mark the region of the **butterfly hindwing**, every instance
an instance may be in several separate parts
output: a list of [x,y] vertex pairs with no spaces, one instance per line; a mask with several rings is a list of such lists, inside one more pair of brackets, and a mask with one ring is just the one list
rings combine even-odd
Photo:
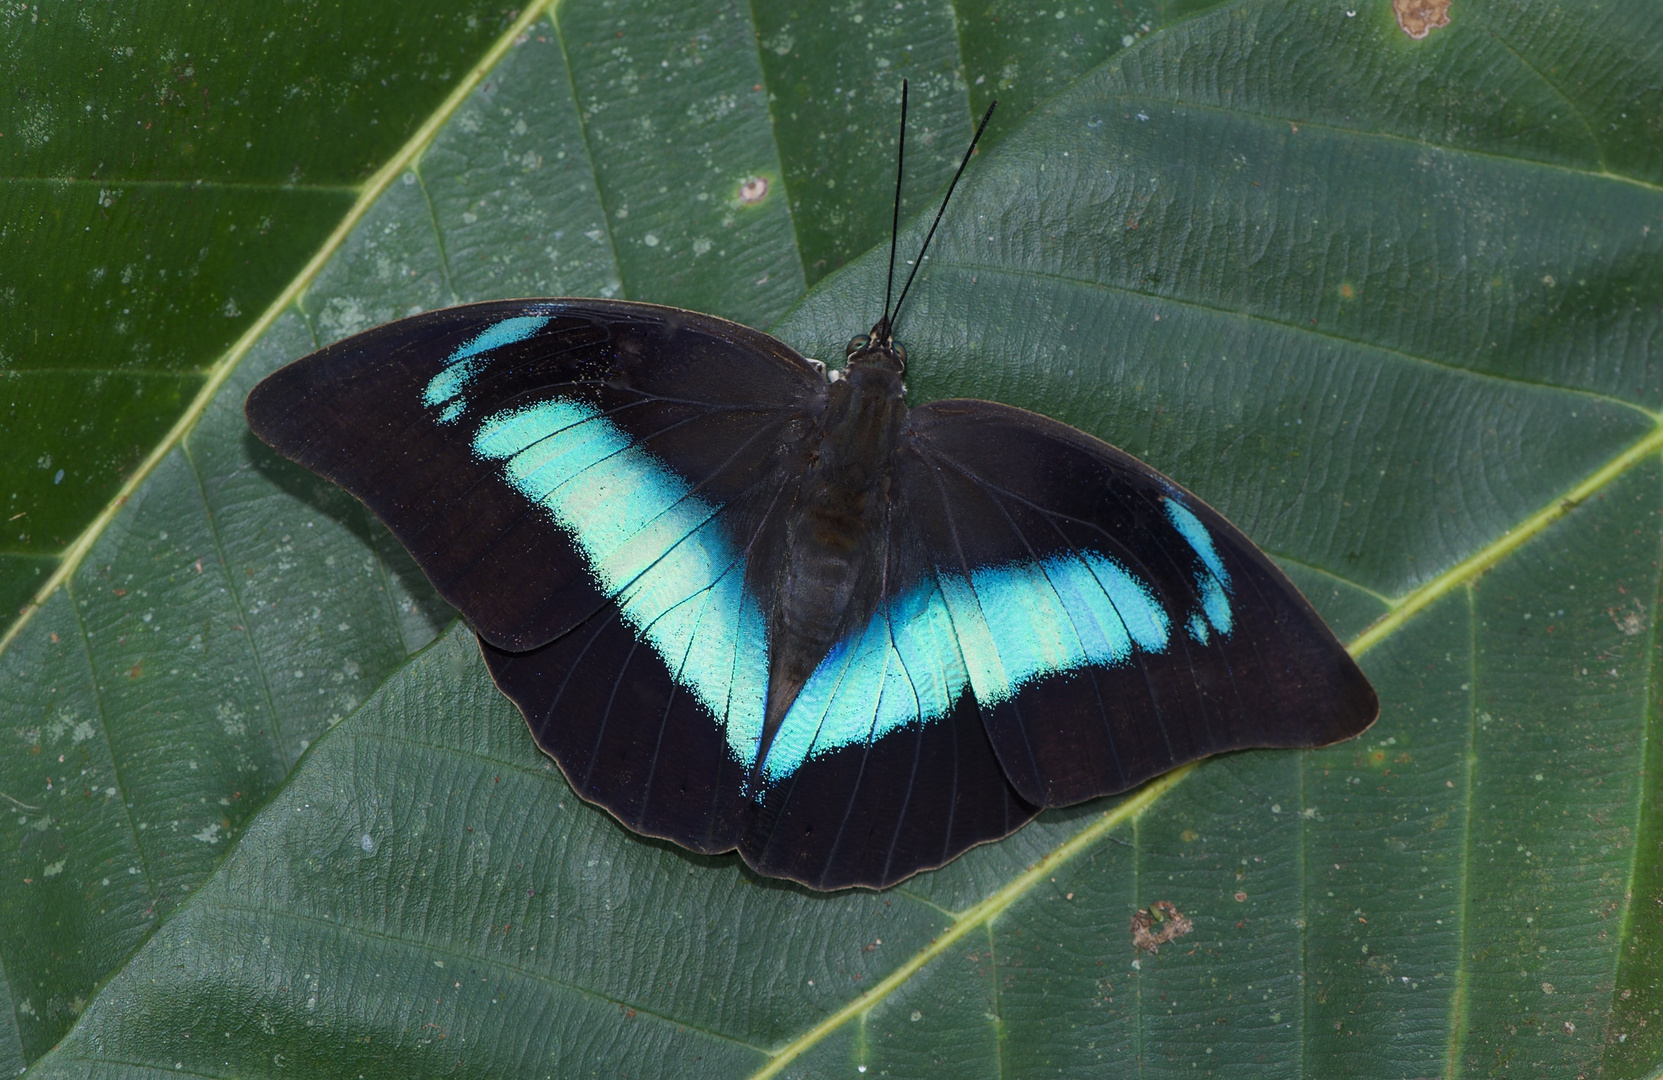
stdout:
[[636,832],[661,837],[706,854],[733,850],[748,810],[743,791],[748,768],[728,744],[723,717],[677,680],[663,657],[629,625],[615,605],[608,605],[567,634],[527,653],[509,653],[484,644],[486,663],[499,688],[519,706],[539,746],[557,760],[574,789]]
[[1354,662],[1293,585],[1249,540],[1204,503],[1138,460],[1056,421],[1007,406],[977,401],[942,401],[911,411],[907,449],[897,457],[897,481],[938,573],[969,683],[1004,771],[1025,800],[1053,807],[1123,790],[1190,760],[1238,748],[1316,746],[1351,737],[1371,724],[1379,708],[1373,691]]
[[1008,781],[986,735],[974,698],[966,690],[950,625],[946,624],[925,556],[903,514],[893,515],[885,539],[884,595],[873,615],[819,664],[788,712],[761,765],[758,808],[739,846],[747,861],[764,873],[792,878],[822,889],[860,885],[884,887],[923,869],[941,866],[972,846],[1009,835],[1039,812]]
[[816,888],[886,887],[923,870],[942,866],[975,845],[1003,838],[1032,819],[1039,809],[1022,799],[1007,780],[985,734],[973,697],[963,696],[948,715],[895,728],[868,742],[844,743],[818,753],[802,767],[768,787],[739,848],[749,863],[765,875],[793,878]]
[[[716,508],[692,495],[676,502],[652,492],[679,488],[679,482],[651,475],[660,465],[642,451],[624,450],[606,459],[629,478],[619,485],[640,499],[659,497],[669,507],[658,514],[634,514],[658,525],[638,532],[659,555],[635,561],[634,575],[610,573],[606,559],[591,564],[600,577],[630,578],[599,610],[567,633],[533,650],[515,653],[485,645],[484,656],[497,685],[519,706],[540,746],[555,758],[576,790],[633,829],[706,853],[732,851],[751,810],[749,779],[760,739],[768,675],[764,601],[747,581],[747,569],[787,485],[768,474]],[[593,537],[611,527],[617,507],[610,503],[598,522],[568,522],[579,547],[603,547]]]

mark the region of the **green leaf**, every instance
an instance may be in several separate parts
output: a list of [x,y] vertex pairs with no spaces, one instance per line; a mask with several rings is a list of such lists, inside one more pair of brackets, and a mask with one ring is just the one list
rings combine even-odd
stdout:
[[[1449,26],[1412,41],[1388,8],[1256,0],[1182,20],[1092,67],[1145,29],[1071,7],[1088,57],[1028,10],[931,10],[582,6],[525,15],[478,82],[429,121],[438,134],[393,156],[320,260],[212,373],[187,436],[162,451],[62,584],[0,650],[11,751],[0,756],[0,990],[12,1005],[0,1059],[45,1075],[185,1071],[218,1075],[1017,1075],[1206,1069],[1248,1076],[1652,1075],[1663,1062],[1663,923],[1653,645],[1663,531],[1662,384],[1650,357],[1663,314],[1663,70],[1653,48],[1663,17],[1641,0],[1572,11],[1544,3],[1456,4]],[[1224,510],[1278,558],[1361,655],[1385,709],[1361,739],[1312,753],[1247,752],[1201,763],[1128,796],[1049,814],[1015,836],[887,892],[817,895],[632,835],[577,799],[485,676],[470,638],[353,502],[262,450],[241,425],[240,399],[261,375],[323,342],[416,308],[487,295],[588,293],[682,302],[765,325],[812,355],[833,356],[881,305],[887,144],[895,75],[918,75],[918,108],[946,149],[929,144],[912,208],[926,207],[991,80],[1039,68],[957,194],[903,320],[914,399],[979,395],[1044,410],[1137,452]],[[1137,911],[1180,911],[1191,926],[1152,955],[1132,946]],[[770,193],[747,203],[738,189],[760,176]]]
[[0,628],[48,580],[66,550],[185,410],[215,362],[283,291],[354,201],[357,186],[403,142],[507,25],[501,11],[477,0],[389,5],[301,3],[277,18],[269,5],[217,3],[211,13],[176,1],[132,10],[57,3],[14,6],[0,13],[0,238],[0,386],[6,437],[0,441],[0,519]]

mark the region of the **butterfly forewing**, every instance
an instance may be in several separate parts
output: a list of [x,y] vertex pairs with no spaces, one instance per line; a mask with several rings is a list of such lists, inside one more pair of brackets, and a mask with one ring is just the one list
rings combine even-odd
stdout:
[[943,582],[966,676],[1005,772],[1025,800],[1054,807],[1125,789],[1187,761],[1235,748],[1319,746],[1355,735],[1372,723],[1379,708],[1373,691],[1354,662],[1286,577],[1236,529],[1194,496],[1143,463],[1054,420],[990,402],[943,401],[911,411],[908,444],[897,460],[898,482]]
[[[408,548],[439,591],[484,639],[504,649],[525,650],[548,642],[599,610],[620,583],[599,580],[566,522],[602,519],[611,525],[588,544],[622,564],[641,559],[651,537],[641,537],[627,552],[616,549],[638,531],[671,531],[691,515],[708,512],[789,463],[778,458],[811,413],[824,384],[804,361],[772,338],[719,319],[643,303],[585,300],[496,302],[461,306],[408,318],[344,340],[275,373],[251,392],[246,408],[252,430],[280,452],[339,484],[364,501]],[[633,496],[639,512],[661,511],[649,520],[628,520],[624,511]],[[624,453],[635,469],[613,467]],[[666,521],[666,505],[685,503]]]

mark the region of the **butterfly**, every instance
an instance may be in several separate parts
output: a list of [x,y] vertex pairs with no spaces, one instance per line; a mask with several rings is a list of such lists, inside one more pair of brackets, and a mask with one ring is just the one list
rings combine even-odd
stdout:
[[577,792],[633,830],[709,854],[736,850],[755,871],[822,889],[887,886],[1017,830],[1040,811],[1126,790],[1188,761],[1235,748],[1322,746],[1360,733],[1379,712],[1375,692],[1350,656],[1282,572],[1224,517],[1155,469],[1089,435],[1049,418],[991,401],[943,400],[908,408],[903,380],[908,354],[892,333],[912,278],[891,311],[847,345],[844,368],[831,370],[764,333],[710,315],[621,299],[545,299],[474,303],[412,316],[340,341],[272,373],[246,399],[247,420],[259,439],[363,500],[476,632],[488,670]]

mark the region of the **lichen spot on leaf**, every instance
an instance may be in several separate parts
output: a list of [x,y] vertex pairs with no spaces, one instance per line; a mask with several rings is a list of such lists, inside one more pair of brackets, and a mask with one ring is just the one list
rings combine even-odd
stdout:
[[1417,40],[1424,39],[1435,29],[1450,25],[1449,12],[1451,0],[1393,0],[1393,8],[1399,27],[1411,38]]

